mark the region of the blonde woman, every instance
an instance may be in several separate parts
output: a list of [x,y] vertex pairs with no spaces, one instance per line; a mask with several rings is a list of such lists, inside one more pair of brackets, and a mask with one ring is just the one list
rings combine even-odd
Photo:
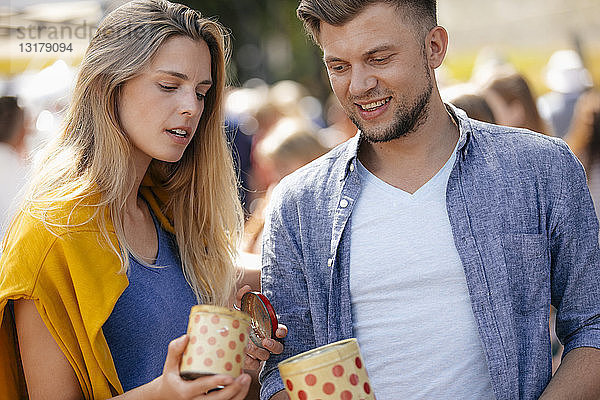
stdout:
[[[0,333],[0,399],[25,397],[51,399],[103,399],[118,395],[130,399],[243,399],[251,382],[247,373],[235,379],[223,374],[184,382],[178,375],[178,364],[187,341],[185,331],[190,307],[198,302],[230,306],[236,280],[234,258],[243,223],[230,154],[222,129],[222,109],[227,49],[223,27],[187,7],[161,0],[129,2],[107,16],[92,39],[80,69],[64,130],[48,148],[36,172],[21,210],[12,224],[3,245],[0,274],[0,315],[3,321]],[[267,352],[248,349],[250,364],[269,357]],[[283,351],[280,343],[273,343],[268,349],[275,353]],[[205,394],[220,385],[222,390]]]

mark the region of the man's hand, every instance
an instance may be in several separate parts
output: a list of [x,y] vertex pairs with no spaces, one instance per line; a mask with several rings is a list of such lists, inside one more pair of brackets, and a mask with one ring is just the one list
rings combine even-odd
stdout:
[[[246,356],[244,362],[244,369],[255,370],[260,369],[260,363],[267,360],[271,354],[281,354],[283,351],[283,344],[276,340],[269,338],[264,338],[262,341],[263,350],[250,341],[249,342],[246,348]],[[249,285],[245,285],[238,290],[236,294],[235,307],[240,308],[241,306],[241,299],[244,294],[252,290]],[[287,337],[287,328],[284,324],[279,324],[275,336],[280,339]]]

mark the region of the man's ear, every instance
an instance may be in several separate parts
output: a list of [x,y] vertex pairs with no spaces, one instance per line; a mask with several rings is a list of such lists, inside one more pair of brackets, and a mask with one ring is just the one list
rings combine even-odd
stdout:
[[445,57],[448,46],[448,33],[442,26],[436,26],[429,31],[426,37],[425,42],[428,65],[433,69],[439,67],[442,63]]

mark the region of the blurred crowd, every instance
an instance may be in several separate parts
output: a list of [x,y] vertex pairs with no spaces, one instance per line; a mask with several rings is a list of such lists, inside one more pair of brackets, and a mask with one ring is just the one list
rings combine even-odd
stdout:
[[[241,86],[228,88],[226,107],[226,129],[239,173],[240,195],[247,216],[245,234],[241,249],[241,263],[247,272],[244,281],[259,289],[261,235],[264,223],[264,214],[272,188],[285,176],[315,159],[356,134],[356,128],[348,118],[333,95],[324,101],[317,99],[300,83],[289,80],[269,84],[259,79],[251,79]],[[559,50],[552,55],[544,72],[548,92],[536,98],[526,76],[495,52],[483,51],[477,60],[470,81],[447,83],[448,79],[439,78],[444,100],[464,110],[470,117],[487,122],[528,129],[547,135],[563,138],[582,162],[587,174],[590,190],[600,216],[600,91],[594,87],[590,74],[578,53],[572,50]],[[18,199],[18,194],[26,180],[28,169],[35,157],[35,149],[60,128],[61,113],[68,101],[68,95],[74,72],[60,62],[36,74],[21,76],[1,86],[0,113],[0,184],[1,236]],[[554,354],[559,355],[560,346],[555,339]]]
[[[226,104],[226,130],[232,146],[240,181],[240,195],[247,217],[245,238],[241,249],[248,263],[258,265],[258,259],[252,256],[260,253],[260,239],[264,220],[263,215],[271,190],[283,177],[322,155],[332,148],[356,134],[356,126],[348,119],[334,95],[323,101],[315,97],[300,83],[289,80],[269,84],[255,77],[238,87],[228,88]],[[550,58],[544,71],[544,80],[548,91],[537,98],[528,81],[528,78],[496,52],[484,48],[476,60],[470,80],[466,82],[453,82],[446,77],[438,77],[443,100],[462,109],[471,117],[482,121],[527,129],[565,139],[586,169],[592,195],[600,216],[600,95],[578,53],[573,50],[558,50]],[[75,73],[63,62],[59,62],[37,73],[25,74],[1,83],[0,122],[0,183],[3,188],[0,206],[2,210],[1,227],[5,226],[18,192],[25,181],[28,169],[38,147],[59,130],[63,111],[69,100],[69,92]]]

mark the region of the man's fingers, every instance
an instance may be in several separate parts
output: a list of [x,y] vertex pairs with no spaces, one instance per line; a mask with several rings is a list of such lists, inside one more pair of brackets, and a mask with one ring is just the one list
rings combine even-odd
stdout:
[[260,348],[255,345],[256,344],[249,342],[246,348],[246,353],[251,357],[263,361],[268,359],[270,355],[270,354],[269,350]]
[[260,361],[253,358],[247,355],[246,356],[244,360],[244,369],[249,370],[258,370],[260,367]]
[[279,324],[277,329],[276,332],[276,337],[279,338],[283,338],[287,336],[288,331],[287,326],[283,325],[284,324]]
[[283,352],[283,348],[284,348],[283,344],[273,339],[263,339],[262,342],[263,347],[265,347],[270,353],[275,354],[280,354]]
[[241,299],[243,295],[247,292],[251,291],[251,287],[248,285],[244,285],[238,290],[236,294],[236,298],[237,302],[241,302]]

